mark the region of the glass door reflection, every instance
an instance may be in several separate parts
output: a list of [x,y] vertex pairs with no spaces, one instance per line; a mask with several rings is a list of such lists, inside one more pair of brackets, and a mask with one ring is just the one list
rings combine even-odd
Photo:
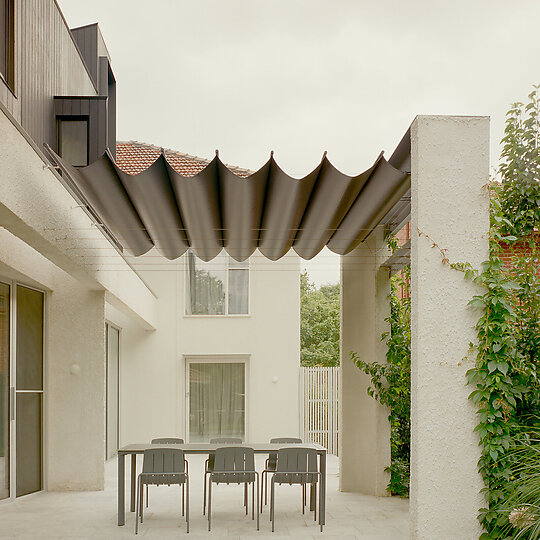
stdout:
[[7,499],[10,495],[10,420],[11,416],[10,403],[10,294],[10,285],[0,282],[0,499]]

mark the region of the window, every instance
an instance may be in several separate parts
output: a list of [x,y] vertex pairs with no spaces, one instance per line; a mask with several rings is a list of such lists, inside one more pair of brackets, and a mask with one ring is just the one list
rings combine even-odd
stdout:
[[14,4],[14,0],[0,0],[0,76],[13,91],[14,89]]
[[187,268],[186,293],[186,315],[235,315],[248,314],[249,308],[249,261],[238,262],[233,259],[223,252],[213,260],[206,263],[197,258],[191,250],[186,254]]
[[88,165],[88,119],[83,117],[73,117],[69,118],[61,117],[58,120],[58,145],[59,155],[69,163],[74,166],[84,166]]
[[246,372],[246,366],[245,362],[217,358],[213,361],[198,361],[195,357],[188,361],[188,418],[189,442],[206,442],[215,437],[237,437],[245,440]]

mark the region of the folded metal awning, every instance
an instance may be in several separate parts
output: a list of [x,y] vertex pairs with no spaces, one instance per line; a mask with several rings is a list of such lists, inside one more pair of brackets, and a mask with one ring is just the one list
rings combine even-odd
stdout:
[[152,165],[139,174],[131,175],[122,171],[108,152],[90,165],[80,168],[72,167],[47,146],[52,159],[61,170],[73,193],[97,215],[101,225],[110,231],[129,254],[137,256],[147,253],[154,245],[167,259],[177,259],[190,247],[204,262],[213,259],[224,248],[235,260],[244,261],[258,248],[263,255],[275,261],[292,249],[304,259],[311,259],[325,246],[337,254],[344,255],[352,251],[381,223],[386,223],[391,230],[400,225],[410,213],[410,194],[409,139],[408,133],[388,161],[380,154],[370,168],[356,176],[348,176],[337,170],[325,155],[317,167],[305,177],[298,179],[289,176],[278,166],[273,156],[257,171],[246,177],[237,176],[216,156],[202,171],[191,177],[182,176],[171,166],[163,152]]

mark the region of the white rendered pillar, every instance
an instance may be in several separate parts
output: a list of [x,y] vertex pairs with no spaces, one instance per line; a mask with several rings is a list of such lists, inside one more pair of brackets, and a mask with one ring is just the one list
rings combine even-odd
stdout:
[[483,485],[476,467],[480,453],[477,436],[473,432],[476,422],[474,407],[467,397],[473,388],[466,386],[465,372],[472,366],[473,360],[465,360],[471,340],[475,341],[474,326],[479,317],[479,312],[467,307],[467,302],[480,291],[460,273],[443,264],[440,250],[433,246],[434,241],[452,262],[470,262],[476,269],[488,256],[489,200],[485,185],[489,179],[489,117],[472,117],[418,116],[411,127],[412,190],[411,236],[412,240],[411,264],[412,268],[411,296],[412,304],[412,364],[411,403],[412,435],[410,517],[412,539],[476,539],[481,532],[476,516],[483,502],[479,492]]
[[390,289],[389,268],[379,268],[379,263],[387,259],[388,253],[385,247],[381,231],[376,231],[352,253],[341,258],[341,383],[340,416],[340,490],[380,496],[388,495],[386,489],[390,477],[384,470],[390,463],[390,428],[388,420],[389,410],[367,394],[370,377],[359,370],[350,358],[350,352],[355,351],[362,360],[386,362],[386,345],[381,340],[381,334],[389,329],[386,320],[390,312],[389,297]]
[[104,489],[105,425],[105,292],[90,290],[66,275],[65,279],[56,280],[53,291],[47,295],[45,392],[45,471],[46,489],[50,491],[83,491]]

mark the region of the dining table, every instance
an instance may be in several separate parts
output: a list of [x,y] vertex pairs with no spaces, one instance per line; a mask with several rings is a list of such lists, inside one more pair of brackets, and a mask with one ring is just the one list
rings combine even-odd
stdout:
[[[123,526],[125,522],[125,466],[126,456],[131,456],[130,479],[130,511],[135,513],[137,466],[137,455],[142,454],[148,449],[165,446],[160,444],[130,444],[118,449],[118,526]],[[280,448],[291,447],[299,447],[315,449],[318,455],[320,478],[319,486],[318,509],[319,525],[325,525],[326,494],[326,459],[327,449],[316,443],[288,444],[264,443],[245,443],[240,446],[252,447],[255,454],[266,454],[277,453]],[[177,448],[182,450],[186,456],[193,454],[210,454],[215,453],[216,449],[225,446],[221,444],[199,443],[185,443],[183,444],[167,444],[166,448]],[[311,487],[310,509],[315,511],[316,487],[314,483]]]

